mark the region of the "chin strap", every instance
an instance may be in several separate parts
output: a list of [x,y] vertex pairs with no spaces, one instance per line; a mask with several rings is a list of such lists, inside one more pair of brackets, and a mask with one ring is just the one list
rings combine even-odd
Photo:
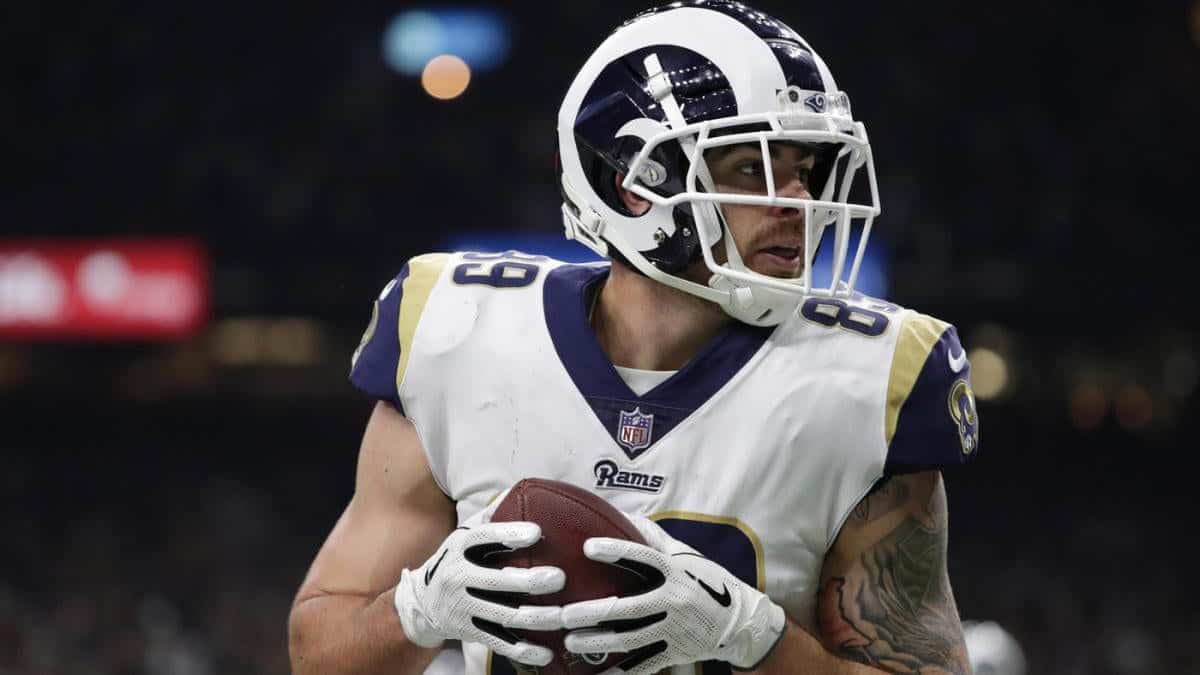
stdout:
[[709,287],[728,293],[729,301],[720,303],[723,310],[732,317],[742,322],[761,327],[778,325],[783,322],[795,312],[803,298],[799,295],[773,289],[746,285],[719,274],[713,274],[709,281]]

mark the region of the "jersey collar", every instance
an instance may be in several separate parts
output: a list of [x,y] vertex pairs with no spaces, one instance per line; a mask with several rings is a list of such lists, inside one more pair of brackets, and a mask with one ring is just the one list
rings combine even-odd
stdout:
[[564,265],[549,272],[544,284],[544,313],[548,331],[562,365],[578,390],[612,438],[630,459],[636,459],[718,393],[752,359],[774,331],[734,321],[702,351],[671,377],[641,396],[633,392],[619,375],[601,347],[588,320],[588,301],[597,285],[607,277],[610,267],[597,265]]

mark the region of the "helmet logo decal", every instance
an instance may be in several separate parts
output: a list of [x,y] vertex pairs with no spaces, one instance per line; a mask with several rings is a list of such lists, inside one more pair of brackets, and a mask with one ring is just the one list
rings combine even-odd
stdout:
[[850,102],[848,96],[843,92],[830,93],[823,91],[808,90],[793,85],[777,91],[777,100],[780,110],[787,113],[798,112],[825,114],[830,114],[844,118],[850,119]]

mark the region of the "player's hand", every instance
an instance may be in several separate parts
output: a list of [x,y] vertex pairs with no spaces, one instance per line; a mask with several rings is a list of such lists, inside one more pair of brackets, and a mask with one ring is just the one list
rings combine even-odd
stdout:
[[561,630],[560,608],[552,606],[510,606],[487,600],[487,593],[543,595],[561,590],[565,582],[565,574],[557,567],[507,568],[495,569],[478,564],[487,553],[529,547],[541,538],[540,526],[529,522],[490,522],[491,515],[503,498],[503,493],[492,502],[493,506],[474,516],[449,535],[429,560],[415,570],[404,569],[393,599],[405,633],[410,641],[424,647],[438,647],[447,638],[484,644],[499,654],[526,665],[543,666],[552,661],[552,652],[545,647],[514,639],[506,628],[533,630]]
[[716,659],[744,669],[755,668],[782,636],[786,623],[784,610],[763,594],[685,544],[671,537],[655,523],[640,516],[629,516],[649,546],[619,539],[591,538],[583,544],[586,557],[634,571],[658,581],[654,589],[635,596],[605,598],[565,605],[561,617],[567,629],[575,629],[564,639],[567,650],[581,654],[628,652],[629,656],[618,665],[621,673],[650,674],[666,667]]

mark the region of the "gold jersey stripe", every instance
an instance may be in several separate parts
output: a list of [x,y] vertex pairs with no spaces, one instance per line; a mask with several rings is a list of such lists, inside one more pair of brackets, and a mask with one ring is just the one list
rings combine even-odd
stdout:
[[765,592],[766,587],[765,570],[765,556],[760,538],[749,525],[734,517],[710,515],[696,512],[672,510],[654,513],[648,517],[655,522],[665,519],[688,520],[733,526],[742,532],[748,539],[755,553],[756,577],[756,587],[761,592]]
[[398,328],[400,352],[396,376],[397,393],[400,391],[410,356],[412,344],[418,324],[430,295],[449,259],[450,254],[425,254],[411,259],[408,264],[410,274],[403,280],[401,302],[399,311]]
[[950,325],[946,322],[915,312],[910,312],[902,324],[897,342],[889,377],[885,418],[885,445],[889,448],[895,433],[901,408],[907,400],[926,361],[934,345]]

